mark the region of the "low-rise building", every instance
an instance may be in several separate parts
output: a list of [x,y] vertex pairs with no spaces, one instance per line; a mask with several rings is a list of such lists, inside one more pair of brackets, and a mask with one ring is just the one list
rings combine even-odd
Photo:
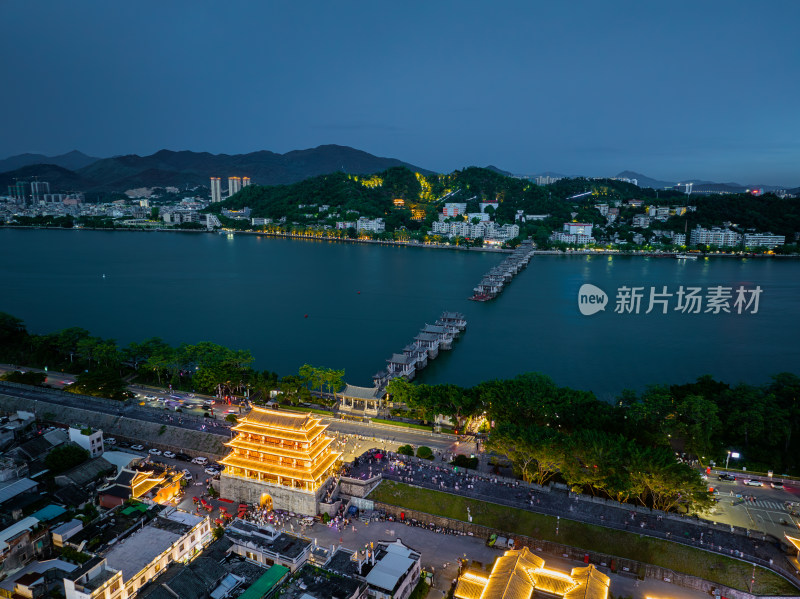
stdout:
[[356,223],[356,228],[358,232],[367,231],[365,232],[382,233],[385,231],[385,224],[383,218],[369,219],[365,217],[360,217]]
[[745,248],[761,247],[774,248],[785,244],[785,236],[777,235],[770,233],[744,233],[742,244]]
[[261,528],[252,523],[237,519],[228,526],[225,532],[225,536],[232,541],[232,545],[229,551],[259,565],[268,567],[276,564],[284,566],[293,572],[302,567],[308,559],[311,552],[312,543],[306,539],[285,533],[280,533],[271,527]]
[[421,558],[419,553],[402,543],[401,538],[393,542],[376,542],[374,548],[357,553],[340,547],[327,564],[326,568],[334,572],[353,579],[367,583],[369,597],[376,599],[406,599],[411,593],[420,579],[421,571]]
[[651,221],[649,216],[641,214],[633,215],[632,222],[632,227],[640,228],[644,228],[649,227]]
[[103,453],[104,448],[103,443],[103,434],[102,430],[95,430],[90,427],[81,428],[81,429],[70,427],[68,432],[69,436],[69,440],[83,448],[89,452],[91,458],[95,458],[100,457]]
[[[524,547],[519,550],[510,550],[496,560],[489,575],[483,569],[469,568],[460,575],[453,595],[457,599],[475,599],[481,597],[513,597],[513,599],[530,599],[541,596],[563,599],[607,599],[609,590],[610,578],[592,565],[574,568],[568,573],[545,567],[545,560]],[[503,592],[513,586],[513,593]]]
[[568,222],[563,223],[563,232],[564,232],[570,235],[581,235],[591,237],[593,229],[593,223]]
[[51,559],[43,561],[34,561],[1,581],[0,586],[0,596],[14,599],[25,598],[34,598],[45,597],[50,590],[54,590],[62,586],[61,581],[65,575],[76,569],[77,565],[58,559]]
[[130,468],[121,469],[113,481],[108,485],[98,490],[98,504],[108,509],[121,505],[129,498],[145,500],[160,504],[166,504],[180,493],[183,473],[175,470],[170,467],[151,463],[143,463]]
[[170,563],[192,559],[211,539],[211,525],[208,517],[202,517],[168,507],[146,524],[110,545],[107,549],[64,579],[66,599],[123,599],[134,596],[138,590],[168,567]]
[[50,547],[48,528],[36,518],[29,516],[12,524],[0,532],[0,577],[8,572],[12,572],[22,567],[37,557],[43,555]]
[[455,217],[466,213],[467,205],[466,203],[445,203],[443,210],[443,214],[447,217]]
[[732,230],[725,228],[714,227],[710,229],[703,228],[699,226],[690,233],[690,245],[712,245],[722,247],[731,247],[740,245],[742,241],[742,235]]

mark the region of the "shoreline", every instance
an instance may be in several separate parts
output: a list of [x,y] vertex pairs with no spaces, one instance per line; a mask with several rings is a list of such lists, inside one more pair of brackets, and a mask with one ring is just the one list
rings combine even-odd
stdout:
[[[456,246],[441,244],[399,241],[310,236],[287,233],[273,233],[264,231],[210,230],[158,228],[149,229],[141,228],[95,228],[91,227],[71,228],[0,224],[1,229],[71,231],[93,231],[155,233],[179,233],[233,235],[250,235],[307,241],[353,243],[357,244],[391,246],[457,251],[472,251],[507,254],[512,253],[513,249],[488,247]],[[573,256],[606,256],[658,258],[675,259],[676,252],[667,252],[637,251],[631,252],[616,250],[593,250],[589,249],[564,251],[558,250],[540,250],[536,249],[533,255]],[[800,259],[800,254],[748,254],[723,252],[717,253],[701,253],[696,254],[698,258],[713,258]]]

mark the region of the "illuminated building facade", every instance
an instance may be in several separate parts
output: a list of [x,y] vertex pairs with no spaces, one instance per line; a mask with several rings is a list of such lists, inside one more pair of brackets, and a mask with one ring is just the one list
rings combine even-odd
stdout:
[[221,181],[219,177],[211,177],[210,181],[211,191],[211,201],[215,203],[221,201]]
[[242,180],[242,188],[249,186],[251,183],[251,179],[248,177],[243,177]]
[[520,550],[509,550],[501,557],[497,559],[490,574],[482,570],[467,569],[459,578],[453,596],[458,599],[530,599],[535,595],[544,595],[566,599],[607,599],[610,580],[608,576],[599,571],[592,565],[574,568],[569,574],[561,571],[545,568],[543,559],[524,547]]
[[242,182],[241,178],[237,176],[233,176],[228,178],[228,195],[229,197],[240,191]]
[[221,462],[225,467],[220,480],[221,495],[232,500],[261,505],[274,509],[280,509],[316,516],[320,499],[325,492],[341,454],[330,448],[334,440],[325,434],[327,426],[322,424],[320,419],[310,414],[266,409],[255,407],[232,428],[238,435],[226,444],[232,450]]

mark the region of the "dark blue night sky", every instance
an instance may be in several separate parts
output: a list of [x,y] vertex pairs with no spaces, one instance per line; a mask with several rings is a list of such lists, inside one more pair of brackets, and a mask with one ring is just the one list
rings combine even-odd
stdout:
[[552,171],[574,175],[614,175],[626,168],[667,180],[697,178],[753,184],[800,185],[800,51],[797,39],[800,3],[795,0],[761,2],[732,0],[536,2],[408,1],[319,2],[149,1],[144,2],[58,1],[0,3],[4,117],[0,156],[29,152],[54,154],[76,149],[98,157],[129,153],[149,154],[162,148],[231,153],[265,149],[282,152],[330,143],[343,144],[440,171],[488,163],[519,174]]

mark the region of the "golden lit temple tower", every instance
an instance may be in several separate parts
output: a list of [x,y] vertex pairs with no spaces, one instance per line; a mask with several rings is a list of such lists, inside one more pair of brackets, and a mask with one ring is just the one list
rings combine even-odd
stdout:
[[254,407],[246,416],[242,417],[233,429],[238,435],[226,444],[232,450],[221,462],[225,467],[220,480],[220,496],[236,501],[262,505],[308,515],[317,515],[320,498],[324,493],[333,474],[335,465],[342,454],[331,449],[333,439],[324,434],[327,427],[320,419],[310,414]]

